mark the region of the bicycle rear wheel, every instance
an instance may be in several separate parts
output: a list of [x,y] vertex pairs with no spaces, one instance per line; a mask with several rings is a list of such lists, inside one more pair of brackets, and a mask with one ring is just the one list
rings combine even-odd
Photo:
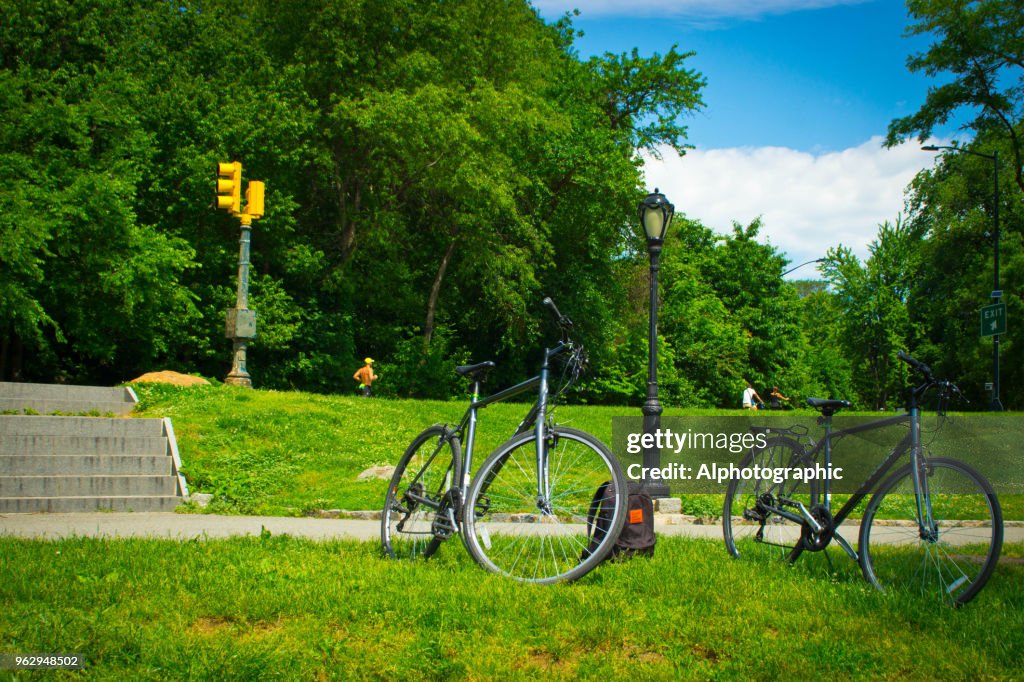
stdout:
[[[549,430],[547,446],[547,466],[550,483],[549,507],[545,508],[539,503],[536,451],[534,433],[524,433],[514,437],[496,450],[483,464],[472,483],[464,510],[464,539],[471,556],[486,569],[524,582],[547,583],[574,580],[584,575],[602,562],[617,540],[627,513],[628,486],[620,465],[604,444],[589,434],[571,428],[555,427]],[[588,544],[587,518],[595,491],[606,481],[614,481],[615,496],[600,502],[606,508],[614,508],[613,517],[608,531],[592,554],[582,559]]]
[[999,502],[989,482],[971,467],[959,461],[943,458],[929,458],[923,469],[935,528],[922,530],[918,514],[911,464],[907,464],[885,481],[871,500],[863,516],[860,537],[860,563],[865,578],[880,590],[896,589],[916,592],[955,605],[966,603],[982,589],[995,567],[1002,547],[1003,523]]
[[773,559],[797,558],[801,550],[802,524],[772,512],[769,508],[782,508],[798,514],[797,502],[814,513],[818,499],[818,485],[816,480],[804,480],[791,477],[777,482],[775,478],[754,477],[755,469],[804,468],[814,465],[798,442],[786,437],[769,438],[765,447],[752,449],[739,465],[740,473],[729,482],[723,509],[723,535],[727,550],[733,557],[765,561]]
[[445,427],[436,424],[418,435],[403,454],[389,484],[381,520],[381,535],[383,551],[391,558],[409,560],[429,558],[449,535],[457,531],[457,501],[453,496],[457,494],[456,482],[461,478],[461,448],[457,437]]

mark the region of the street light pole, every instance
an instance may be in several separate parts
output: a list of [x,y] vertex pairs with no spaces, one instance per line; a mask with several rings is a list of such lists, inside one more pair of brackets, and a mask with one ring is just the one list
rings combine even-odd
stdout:
[[[994,229],[993,268],[993,289],[991,296],[992,302],[998,304],[1001,298],[1000,281],[1000,243],[1001,239],[999,217],[999,189],[998,174],[999,170],[998,151],[991,154],[987,154],[956,146],[936,145],[922,146],[923,151],[951,150],[955,152],[969,154],[993,161],[994,177],[993,215]],[[1002,411],[1003,407],[1000,398],[1000,370],[999,366],[1000,344],[1000,335],[996,333],[993,337],[993,390],[990,411]]]
[[[648,195],[639,205],[639,217],[647,240],[650,263],[649,342],[648,375],[647,396],[642,408],[644,419],[644,435],[649,434],[643,454],[643,467],[645,472],[660,468],[660,450],[656,445],[655,435],[660,428],[660,416],[663,410],[658,397],[657,372],[657,318],[658,308],[657,289],[660,255],[666,233],[674,213],[674,207],[656,188],[654,193]],[[640,485],[653,498],[667,498],[671,494],[667,484],[656,482],[646,472]]]
[[[1000,243],[1001,239],[999,217],[998,151],[994,151],[992,157],[994,168],[994,273],[994,283],[992,295],[993,303],[999,303],[1001,298],[1000,281]],[[999,366],[1000,346],[1000,335],[996,333],[993,337],[993,367],[994,381],[993,386],[992,411],[1002,412],[1003,408],[1000,397],[1000,370]]]
[[790,269],[783,273],[782,273],[781,277],[784,277],[798,269],[810,264],[815,263],[822,263],[828,260],[825,258],[818,258],[813,260],[805,262]]

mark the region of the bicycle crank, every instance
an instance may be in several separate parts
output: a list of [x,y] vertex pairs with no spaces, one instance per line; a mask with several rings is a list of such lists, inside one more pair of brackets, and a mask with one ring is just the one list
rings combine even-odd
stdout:
[[801,532],[801,542],[805,550],[816,552],[824,550],[830,543],[834,535],[835,527],[832,515],[824,505],[816,504],[811,507],[808,512],[821,529],[817,532],[807,520],[803,521]]
[[442,499],[441,506],[432,523],[431,530],[436,539],[442,540],[446,540],[454,534],[460,532],[456,520],[456,510],[458,506],[458,495],[456,490],[452,489],[447,492]]

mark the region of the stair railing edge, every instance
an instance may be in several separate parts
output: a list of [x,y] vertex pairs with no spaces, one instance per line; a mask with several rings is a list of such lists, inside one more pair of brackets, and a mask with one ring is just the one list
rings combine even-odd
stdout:
[[173,428],[170,417],[163,417],[163,421],[165,437],[167,437],[175,473],[182,496],[185,500],[189,497],[189,493],[187,483],[184,477],[181,473],[181,460]]

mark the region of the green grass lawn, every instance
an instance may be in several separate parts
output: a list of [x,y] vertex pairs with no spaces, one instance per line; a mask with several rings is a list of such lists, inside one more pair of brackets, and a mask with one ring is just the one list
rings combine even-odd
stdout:
[[[141,401],[135,415],[144,417],[169,416],[173,422],[190,491],[211,493],[216,497],[208,511],[220,513],[295,515],[323,509],[376,510],[381,509],[387,482],[377,479],[357,482],[358,473],[373,465],[395,465],[406,447],[423,428],[435,423],[456,424],[464,412],[465,402],[366,399],[354,396],[337,396],[243,389],[227,386],[176,387],[143,383],[135,388]],[[480,411],[475,467],[514,432],[529,406],[502,402]],[[638,408],[566,405],[556,409],[557,423],[589,431],[611,445],[614,417],[639,417]],[[720,515],[725,486],[719,494],[682,494],[684,512],[702,516]],[[682,416],[706,418],[743,417],[741,410],[687,410],[666,408],[664,417]],[[1024,495],[1000,495],[1006,519],[1024,519]],[[811,412],[786,412],[780,418],[809,420]]]
[[[284,515],[319,509],[381,509],[387,484],[382,480],[356,481],[357,474],[374,465],[394,465],[413,438],[426,427],[436,423],[458,424],[467,402],[368,399],[352,396],[332,396],[295,392],[251,390],[227,386],[178,387],[146,384],[134,387],[141,400],[135,416],[172,418],[190,491],[215,494],[214,512]],[[524,404],[498,403],[480,411],[474,470],[488,454],[512,435],[530,407]],[[557,411],[558,423],[588,431],[610,444],[613,417],[639,415],[637,408],[582,406],[560,406]],[[683,415],[683,410],[666,410],[666,415]],[[740,414],[708,410],[700,414]]]
[[[961,610],[924,603],[905,595],[884,595],[869,588],[851,562],[759,566],[729,559],[720,543],[663,537],[653,559],[606,565],[577,583],[544,587],[524,585],[482,572],[453,541],[429,564],[405,565],[383,560],[374,543],[318,542],[268,535],[261,538],[197,541],[68,539],[56,542],[0,538],[0,653],[81,653],[88,678],[145,680],[364,679],[710,679],[1011,679],[1021,675],[1020,653],[1024,648],[1024,570],[1021,545],[1006,548],[1017,560],[1003,563],[980,596]],[[56,678],[79,679],[82,671],[50,674]]]
[[[454,539],[429,564],[403,565],[381,559],[378,543],[318,542],[267,534],[258,538],[189,541],[112,539],[24,540],[0,536],[0,654],[75,653],[83,655],[86,670],[46,673],[54,678],[251,680],[256,679],[737,679],[1019,679],[1024,645],[1024,545],[1006,545],[997,571],[979,597],[960,610],[925,602],[917,595],[876,593],[839,549],[804,555],[795,567],[730,560],[722,542],[661,537],[655,558],[603,566],[577,583],[551,586],[524,585],[483,572]],[[379,509],[384,495],[384,481],[356,482],[356,474],[374,464],[395,464],[407,443],[427,424],[457,420],[465,407],[459,403],[381,400],[215,387],[139,387],[140,417],[172,416],[191,488],[215,494],[212,512],[294,514],[315,509]],[[478,462],[515,430],[526,406],[500,404],[482,412]],[[612,418],[636,412],[629,408],[561,407],[557,420],[611,441]],[[721,495],[685,495],[684,507],[700,515],[721,513]],[[670,410],[668,416],[737,414]],[[0,677],[25,678],[24,672],[0,671]]]

